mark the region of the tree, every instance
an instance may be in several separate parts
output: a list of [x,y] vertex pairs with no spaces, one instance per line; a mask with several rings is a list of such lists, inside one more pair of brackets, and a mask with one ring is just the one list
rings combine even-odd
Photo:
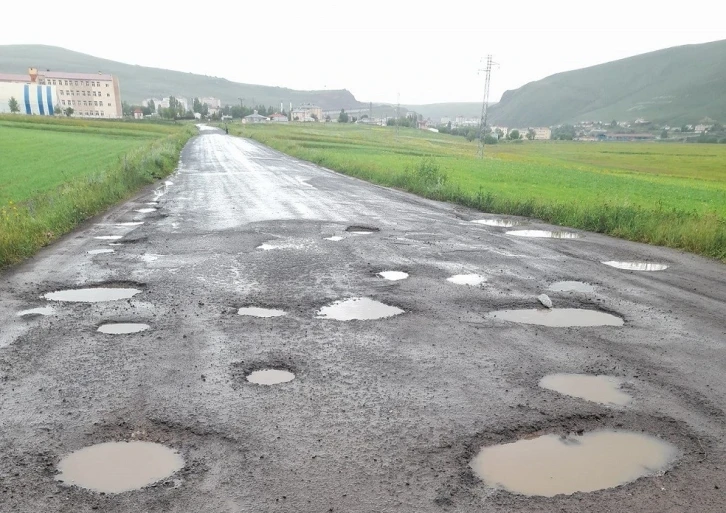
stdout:
[[310,116],[317,122],[318,121],[318,117],[317,114],[313,113],[312,112]]
[[518,130],[516,129],[514,129],[510,131],[508,135],[508,139],[512,140],[516,140],[520,139],[520,134]]
[[330,115],[326,115],[325,118],[325,122],[330,122],[331,120],[331,119]]
[[194,99],[193,97],[193,112],[202,114],[202,104],[199,98],[195,97]]
[[338,122],[343,123],[347,123],[349,120],[349,116],[342,108],[338,118]]
[[610,122],[610,127],[612,128],[616,128],[618,125],[616,120],[612,120],[611,124]]
[[536,134],[534,130],[530,128],[527,133],[526,135],[527,139],[531,141],[535,139],[536,138]]
[[122,103],[122,114],[124,117],[128,117],[132,116],[133,112],[132,107],[130,104],[125,101],[123,102]]
[[663,139],[667,139],[668,137],[668,131],[664,129],[661,134],[660,138]]
[[9,99],[8,105],[11,113],[16,113],[20,111],[19,106],[17,101],[14,96]]
[[504,133],[502,129],[501,128],[497,128],[496,131],[497,138],[500,139],[504,137]]
[[154,100],[149,100],[148,104],[148,108],[150,112],[152,114],[156,112],[156,106]]
[[62,110],[60,105],[56,104],[53,109],[55,114],[56,115],[60,115],[62,114]]
[[68,108],[64,109],[63,113],[68,117],[72,116],[74,112],[74,109],[71,107],[66,107]]

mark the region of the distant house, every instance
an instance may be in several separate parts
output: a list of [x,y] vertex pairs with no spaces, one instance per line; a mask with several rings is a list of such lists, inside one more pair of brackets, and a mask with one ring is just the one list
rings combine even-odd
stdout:
[[319,106],[307,103],[299,106],[292,110],[291,114],[291,118],[293,121],[310,122],[319,121],[323,119],[323,111]]
[[242,121],[244,123],[264,123],[266,122],[270,120],[265,116],[259,115],[257,110],[254,110],[253,114],[244,117]]
[[535,140],[547,140],[551,139],[551,129],[547,127],[535,127],[531,129],[535,132]]
[[697,133],[704,133],[709,129],[712,127],[710,125],[700,124],[699,124],[694,127],[694,132]]
[[286,115],[279,113],[274,113],[269,118],[271,122],[282,123],[286,123],[289,121],[287,115]]
[[143,111],[139,108],[135,108],[133,112],[133,115],[134,119],[143,119],[144,117]]
[[657,139],[655,135],[648,133],[637,133],[631,134],[613,133],[609,133],[602,136],[606,139],[610,141],[634,141],[653,140]]

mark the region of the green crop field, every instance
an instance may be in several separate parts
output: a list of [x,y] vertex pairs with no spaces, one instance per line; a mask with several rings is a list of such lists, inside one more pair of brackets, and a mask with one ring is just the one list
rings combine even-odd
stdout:
[[527,216],[554,223],[653,244],[668,246],[726,260],[726,146],[698,144],[632,143],[589,143],[542,141],[488,145],[484,160],[476,159],[477,145],[459,137],[403,128],[397,138],[393,128],[353,125],[234,125],[231,132],[252,138],[284,152],[327,167],[377,183],[401,188],[430,198],[455,202],[487,212]]
[[131,194],[140,187],[164,176],[175,167],[182,144],[195,132],[189,125],[118,122],[22,116],[0,116],[0,267],[19,261],[73,228],[79,223]]

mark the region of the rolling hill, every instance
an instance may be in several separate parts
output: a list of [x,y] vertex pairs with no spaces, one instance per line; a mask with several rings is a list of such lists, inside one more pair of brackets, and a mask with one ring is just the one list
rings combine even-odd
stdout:
[[538,81],[529,83],[518,89],[505,92],[500,102],[490,110],[491,123],[509,126],[546,126],[590,120],[608,121],[644,119],[674,124],[693,123],[706,116],[721,122],[726,120],[726,40],[709,43],[674,47],[582,69],[556,74]]
[[116,75],[119,79],[123,101],[138,105],[144,98],[174,95],[189,98],[207,96],[220,98],[224,104],[238,104],[240,98],[244,98],[247,105],[258,104],[277,106],[283,101],[286,107],[291,102],[295,105],[308,102],[320,105],[324,109],[351,109],[368,106],[356,100],[348,90],[302,91],[278,87],[238,83],[221,78],[127,64],[101,58],[57,47],[41,45],[1,45],[0,50],[0,72],[13,73],[27,73],[28,67],[34,66],[41,70],[95,73],[99,71]]

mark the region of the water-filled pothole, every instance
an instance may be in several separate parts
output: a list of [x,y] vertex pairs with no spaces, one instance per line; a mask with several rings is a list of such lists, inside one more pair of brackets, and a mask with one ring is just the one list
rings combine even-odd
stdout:
[[116,226],[139,226],[144,224],[144,222],[142,221],[137,221],[133,222],[123,222],[115,223]]
[[56,479],[68,484],[106,493],[119,493],[142,488],[168,477],[183,468],[184,462],[181,456],[175,451],[161,444],[141,441],[109,442],[87,447],[72,453],[61,460],[57,467],[60,472]]
[[243,307],[238,309],[238,315],[247,316],[252,316],[256,317],[265,318],[277,317],[286,315],[286,312],[282,310],[257,307]]
[[656,263],[640,262],[632,262],[610,261],[604,261],[603,264],[616,268],[625,270],[640,271],[659,271],[667,269],[669,266],[665,264]]
[[360,225],[350,225],[345,230],[346,232],[361,233],[368,233],[377,232],[381,230],[376,227]]
[[555,308],[551,309],[521,309],[505,310],[490,312],[488,316],[501,320],[520,323],[554,327],[582,327],[605,326],[622,326],[624,323],[623,319],[611,314],[594,310],[567,308]]
[[363,297],[336,301],[332,304],[321,308],[317,315],[318,318],[323,318],[343,321],[354,320],[372,320],[391,317],[404,313],[402,309],[379,302],[368,298]]
[[580,234],[571,232],[563,231],[537,230],[514,230],[510,231],[507,231],[506,234],[516,236],[534,238],[546,238],[569,239],[581,238]]
[[43,297],[48,300],[70,302],[97,302],[112,301],[131,298],[142,291],[134,288],[118,288],[96,287],[92,288],[69,289],[46,293]]
[[100,326],[97,331],[102,333],[111,334],[128,334],[137,333],[148,330],[151,327],[147,324],[141,323],[112,323],[106,324]]
[[101,240],[118,240],[122,238],[124,236],[116,235],[109,235],[105,236],[95,236],[94,239]]
[[622,431],[601,430],[580,435],[561,436],[550,434],[506,444],[483,447],[470,464],[475,474],[490,487],[502,488],[511,492],[526,495],[552,497],[559,494],[569,495],[578,492],[588,492],[615,487],[664,470],[674,461],[678,453],[676,447],[660,439],[644,434]]
[[621,390],[622,380],[613,376],[577,374],[567,374],[561,373],[545,376],[540,380],[539,386],[562,394],[604,404],[627,405],[633,398]]
[[447,281],[457,284],[463,285],[476,286],[480,285],[486,281],[486,278],[480,275],[476,274],[461,274],[459,275],[455,275],[448,278],[447,277]]
[[48,315],[52,315],[56,310],[51,306],[47,306],[45,307],[40,307],[21,311],[16,314],[18,316],[41,315],[45,316]]
[[87,253],[91,255],[104,254],[112,253],[116,250],[112,249],[96,249],[92,250],[89,250]]
[[471,221],[473,223],[489,226],[498,227],[511,227],[518,226],[523,223],[517,221],[502,219],[479,219]]
[[548,288],[550,291],[559,292],[573,292],[590,293],[594,293],[595,289],[592,285],[584,282],[574,281],[562,281],[560,282],[556,282],[550,285]]
[[400,271],[384,271],[377,274],[387,280],[393,281],[397,281],[405,279],[409,277],[408,273]]
[[149,208],[144,208],[136,209],[135,211],[143,214],[155,212],[157,210],[156,208],[148,207]]
[[335,242],[343,240],[343,237],[339,236],[333,236],[325,238],[325,240],[335,241]]
[[263,385],[272,385],[284,383],[291,381],[295,378],[295,374],[287,370],[277,369],[264,369],[262,370],[257,370],[249,374],[246,379],[251,383]]

